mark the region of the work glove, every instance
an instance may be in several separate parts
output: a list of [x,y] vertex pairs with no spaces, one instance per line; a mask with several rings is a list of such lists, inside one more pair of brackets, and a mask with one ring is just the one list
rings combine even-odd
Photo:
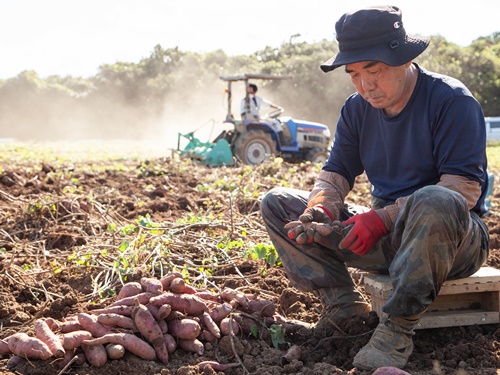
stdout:
[[287,223],[283,228],[288,229],[288,237],[291,239],[295,239],[298,244],[303,244],[307,242],[311,243],[319,240],[319,238],[325,231],[323,227],[330,227],[334,219],[334,217],[326,207],[319,205],[306,208],[302,215],[300,215],[298,220]]
[[363,256],[375,245],[380,238],[388,233],[384,223],[377,213],[373,210],[353,216],[347,220],[340,223],[343,227],[353,224],[352,227],[339,245],[339,249],[348,249],[354,253]]

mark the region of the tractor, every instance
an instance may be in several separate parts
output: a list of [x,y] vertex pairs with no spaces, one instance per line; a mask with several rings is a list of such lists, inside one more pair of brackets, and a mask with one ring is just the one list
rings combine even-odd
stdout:
[[[229,125],[228,130],[224,130],[211,142],[200,142],[193,133],[179,134],[178,149],[181,153],[208,165],[217,166],[234,164],[235,159],[245,164],[256,165],[266,161],[270,155],[280,155],[285,161],[295,162],[302,161],[325,162],[328,157],[331,144],[331,132],[326,125],[304,120],[299,120],[288,117],[280,117],[284,109],[274,110],[266,114],[258,121],[245,118],[236,119],[232,111],[232,87],[235,82],[245,82],[245,99],[248,107],[249,95],[246,91],[249,80],[281,80],[288,79],[292,77],[266,74],[245,74],[238,76],[227,76],[221,77],[222,81],[227,82],[227,88],[228,110],[224,124]],[[282,141],[270,123],[272,121],[280,121],[287,143]],[[187,138],[190,142],[181,152],[179,148],[181,137]]]

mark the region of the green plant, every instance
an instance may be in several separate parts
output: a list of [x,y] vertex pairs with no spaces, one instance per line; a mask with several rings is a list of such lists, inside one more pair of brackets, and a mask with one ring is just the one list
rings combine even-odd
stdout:
[[283,327],[277,324],[272,324],[269,328],[269,330],[271,338],[272,343],[275,348],[278,349],[280,345],[284,344],[291,345],[285,339],[285,335],[286,331]]
[[266,263],[269,267],[281,267],[282,265],[281,260],[275,248],[272,244],[267,244],[259,243],[253,246],[252,246],[247,250],[243,253],[243,256],[247,257],[253,260],[260,260],[264,259]]

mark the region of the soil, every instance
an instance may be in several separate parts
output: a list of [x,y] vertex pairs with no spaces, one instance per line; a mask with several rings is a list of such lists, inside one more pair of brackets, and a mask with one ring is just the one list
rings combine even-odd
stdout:
[[[193,286],[215,290],[230,287],[274,301],[277,312],[286,319],[312,323],[317,321],[321,312],[320,302],[312,295],[300,292],[289,285],[284,271],[269,258],[252,259],[247,252],[258,244],[270,244],[259,216],[259,197],[274,186],[285,185],[310,190],[319,167],[308,164],[289,165],[278,160],[253,168],[246,166],[214,168],[164,158],[140,161],[134,160],[64,163],[35,162],[4,165],[0,180],[0,339],[20,331],[32,333],[34,319],[48,317],[60,320],[70,315],[110,305],[122,285],[118,276],[123,275],[126,282],[139,280],[143,276],[159,277],[172,269],[183,270]],[[369,339],[378,322],[378,316],[373,312],[368,316],[350,319],[339,323],[339,330],[326,336],[305,328],[286,332],[283,342],[273,342],[269,335],[225,337],[213,342],[205,342],[205,353],[200,355],[178,349],[171,356],[168,364],[143,360],[131,354],[98,368],[83,364],[74,364],[64,373],[97,375],[118,374],[193,375],[218,373],[207,366],[203,371],[196,364],[204,360],[241,364],[220,374],[349,374],[366,375],[370,373],[353,368],[352,361],[355,354]],[[497,374],[500,367],[500,324],[419,330],[414,337],[415,349],[405,370],[414,375],[443,374]],[[8,357],[0,360],[0,374],[61,374],[63,365],[55,359],[25,361],[11,370],[6,365]],[[484,219],[491,232],[491,250],[487,265],[500,269],[499,215],[494,212],[500,192],[495,188],[492,200],[492,212]],[[348,200],[369,204],[367,179],[359,178]],[[287,362],[283,357],[291,344],[301,347],[301,356]],[[363,272],[352,269],[354,278],[363,292]],[[124,247],[125,240],[136,243],[134,258],[127,253],[132,247]],[[128,255],[128,265],[122,260]]]

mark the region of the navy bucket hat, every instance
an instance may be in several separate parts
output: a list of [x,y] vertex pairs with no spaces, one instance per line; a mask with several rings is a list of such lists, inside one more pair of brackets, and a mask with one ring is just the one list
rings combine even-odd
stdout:
[[379,61],[391,66],[400,66],[414,59],[424,51],[429,44],[429,37],[408,36],[403,26],[401,9],[394,6],[378,6],[367,8],[344,14],[335,24],[336,36],[339,47],[339,53],[322,64],[321,69],[325,72],[331,71],[343,65],[364,61]]

